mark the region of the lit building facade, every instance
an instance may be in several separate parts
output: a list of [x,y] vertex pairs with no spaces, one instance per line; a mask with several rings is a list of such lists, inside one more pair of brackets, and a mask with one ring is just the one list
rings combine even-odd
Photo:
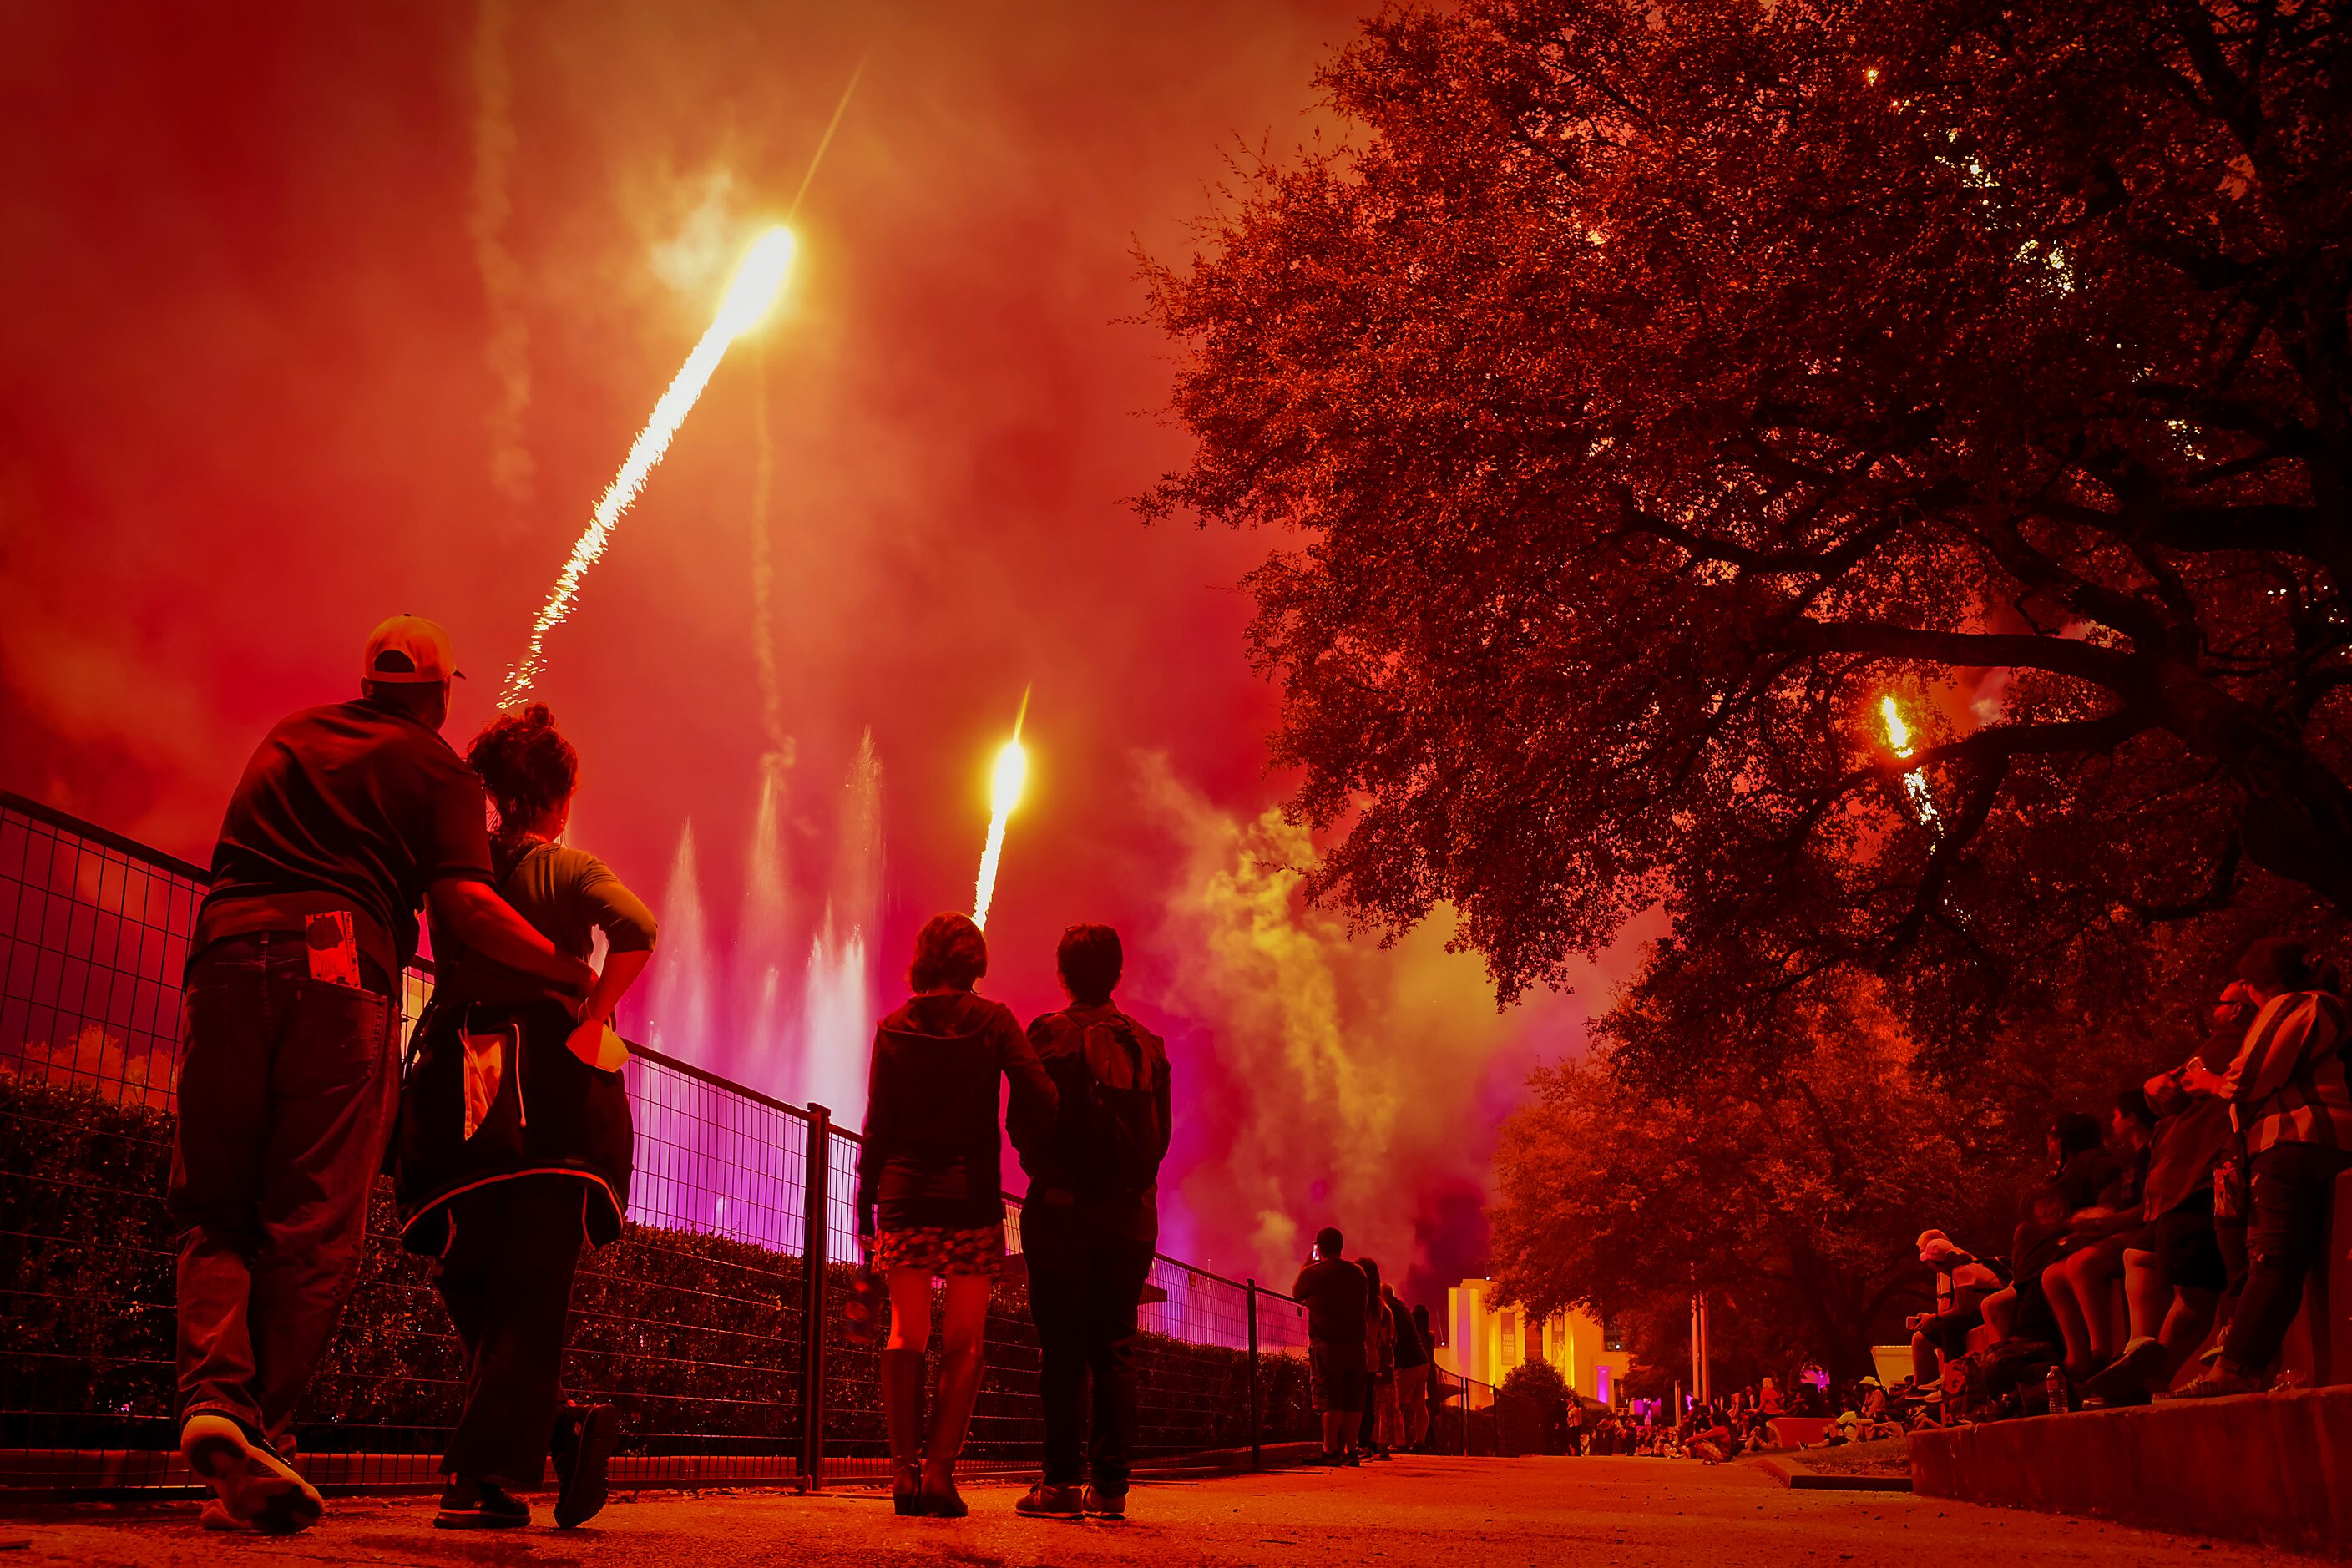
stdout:
[[1527,1361],[1548,1361],[1578,1394],[1612,1405],[1619,1404],[1630,1360],[1612,1332],[1587,1313],[1573,1310],[1542,1321],[1530,1321],[1520,1309],[1496,1304],[1491,1280],[1473,1278],[1449,1289],[1445,1343],[1437,1349],[1434,1359],[1441,1369],[1498,1387],[1513,1368]]

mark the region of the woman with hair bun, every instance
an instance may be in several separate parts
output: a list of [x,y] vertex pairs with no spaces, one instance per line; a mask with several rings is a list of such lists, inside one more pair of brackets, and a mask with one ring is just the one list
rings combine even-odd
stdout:
[[[935,916],[919,932],[909,974],[913,997],[877,1026],[871,1062],[866,1119],[858,1167],[859,1230],[876,1269],[887,1275],[891,1309],[889,1339],[879,1357],[898,1514],[963,1517],[969,1510],[953,1485],[953,1470],[981,1383],[985,1315],[1004,1253],[997,1087],[1000,1077],[1011,1085],[1004,1131],[1024,1158],[1041,1151],[1055,1124],[1056,1088],[1010,1010],[972,992],[988,963],[984,936],[971,918],[952,913]],[[923,1401],[934,1278],[945,1280],[942,1354],[928,1436],[924,1431]]]
[[512,1528],[529,1524],[530,1510],[512,1493],[537,1488],[551,1447],[561,1487],[553,1515],[560,1528],[580,1524],[603,1506],[614,1416],[609,1405],[562,1407],[559,1377],[570,1291],[581,1249],[614,1240],[625,1212],[634,1144],[621,1068],[627,1051],[608,1026],[614,1007],[648,964],[658,931],[652,912],[593,854],[561,844],[578,776],[578,756],[542,704],[489,723],[466,753],[498,814],[490,857],[500,896],[561,952],[586,960],[597,931],[607,938],[607,962],[585,997],[566,994],[486,958],[436,927],[436,992],[417,1026],[402,1099],[395,1188],[406,1248],[436,1258],[433,1274],[465,1352],[465,1404],[442,1467],[447,1482],[435,1522],[441,1529]]

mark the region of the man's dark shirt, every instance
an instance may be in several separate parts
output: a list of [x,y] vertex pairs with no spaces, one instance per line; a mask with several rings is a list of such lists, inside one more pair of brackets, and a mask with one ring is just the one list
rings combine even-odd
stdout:
[[1127,1031],[1156,1080],[1153,1090],[1161,1130],[1173,1127],[1171,1075],[1162,1042],[1143,1026],[1108,1003],[1077,1005],[1037,1017],[1029,1027],[1026,1036],[1058,1091],[1058,1114],[1052,1136],[1032,1155],[1024,1155],[1021,1163],[1031,1178],[1030,1197],[1034,1202],[1055,1203],[1074,1200],[1090,1220],[1138,1240],[1157,1241],[1157,1183],[1139,1195],[1125,1197],[1101,1193],[1087,1171],[1088,1158],[1083,1144],[1090,1093],[1083,1036],[1088,1024],[1109,1023]]
[[[260,929],[300,929],[303,915],[326,907],[348,907],[354,914],[361,949],[395,975],[415,954],[418,911],[431,883],[446,878],[493,882],[483,794],[478,778],[437,732],[398,710],[364,699],[298,711],[275,726],[253,755],[230,801],[212,862],[212,882],[199,916],[192,954],[222,934]],[[286,927],[252,923],[262,918],[288,920]]]
[[1366,1317],[1369,1279],[1356,1264],[1344,1258],[1315,1260],[1301,1270],[1291,1295],[1307,1308],[1310,1340],[1360,1345],[1366,1338]]

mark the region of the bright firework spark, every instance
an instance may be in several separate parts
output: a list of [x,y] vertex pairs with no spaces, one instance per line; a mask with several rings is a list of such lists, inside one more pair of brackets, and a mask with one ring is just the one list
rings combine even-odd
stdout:
[[[1904,720],[1895,696],[1889,694],[1882,699],[1881,710],[1890,749],[1898,759],[1907,759],[1913,752],[1909,728]],[[1937,825],[1937,814],[1923,771],[1915,769],[1905,774],[1905,785],[1916,816],[1920,823],[1932,828]]]
[[763,232],[747,252],[711,324],[656,405],[572,551],[532,627],[525,658],[509,668],[500,698],[500,707],[513,707],[521,701],[544,667],[544,638],[569,615],[586,571],[601,556],[618,521],[636,498],[720,361],[731,341],[759,323],[781,289],[793,261],[794,244],[791,231],[780,226]]
[[974,923],[984,929],[992,900],[1009,816],[1017,805],[1025,784],[1028,768],[1027,756],[1020,739],[1030,693],[1025,688],[1012,738],[998,751],[992,773],[992,818],[976,882]]

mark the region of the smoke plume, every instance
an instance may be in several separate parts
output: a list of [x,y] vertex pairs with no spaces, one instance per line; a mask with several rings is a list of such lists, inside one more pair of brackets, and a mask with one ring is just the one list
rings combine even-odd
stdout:
[[528,327],[520,305],[522,273],[504,237],[511,209],[510,182],[518,139],[512,116],[507,37],[511,16],[508,0],[478,0],[470,64],[475,94],[474,161],[468,225],[491,326],[484,355],[494,384],[494,396],[488,414],[492,482],[499,496],[517,510],[530,502],[534,466],[521,427],[530,399]]
[[[1445,914],[1388,947],[1349,938],[1344,921],[1302,903],[1298,870],[1314,858],[1308,836],[1273,809],[1246,820],[1215,807],[1151,755],[1141,765],[1148,813],[1174,836],[1184,858],[1133,993],[1168,1024],[1179,1096],[1173,1194],[1163,1184],[1162,1215],[1198,1237],[1171,1236],[1162,1247],[1286,1289],[1318,1226],[1339,1225],[1351,1255],[1377,1257],[1402,1290],[1443,1307],[1443,1289],[1483,1267],[1477,1198],[1485,1191],[1495,1121],[1539,1051],[1555,1055],[1581,1043],[1574,1016],[1553,997],[1500,1016],[1478,959],[1444,951]],[[1241,1242],[1246,1255],[1207,1257]]]

